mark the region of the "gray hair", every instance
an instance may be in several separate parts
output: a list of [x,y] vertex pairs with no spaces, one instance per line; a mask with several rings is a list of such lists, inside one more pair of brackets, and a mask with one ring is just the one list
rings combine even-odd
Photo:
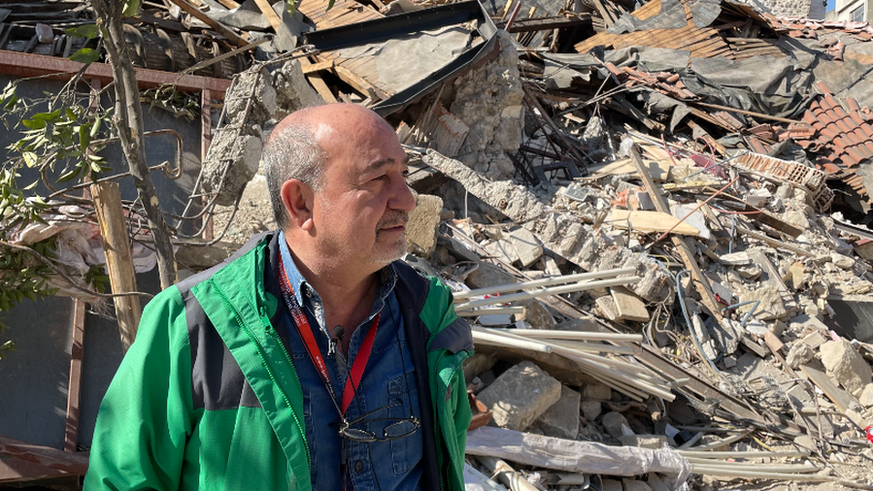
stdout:
[[281,128],[269,137],[263,152],[263,157],[264,170],[270,195],[274,217],[280,229],[285,230],[290,223],[290,218],[280,195],[280,191],[283,184],[290,179],[296,179],[305,183],[317,191],[321,188],[324,168],[327,158],[327,154],[318,144],[315,136],[308,125],[300,124],[292,124]]

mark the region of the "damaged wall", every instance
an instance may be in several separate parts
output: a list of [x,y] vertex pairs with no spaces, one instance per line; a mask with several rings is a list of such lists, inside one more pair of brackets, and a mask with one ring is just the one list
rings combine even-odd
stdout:
[[491,179],[508,179],[514,174],[513,164],[503,153],[508,150],[516,151],[521,143],[521,133],[523,125],[523,94],[518,68],[518,54],[508,33],[501,31],[497,34],[501,49],[496,59],[470,71],[453,82],[454,100],[450,106],[449,111],[470,126],[469,132],[458,154],[458,160]]

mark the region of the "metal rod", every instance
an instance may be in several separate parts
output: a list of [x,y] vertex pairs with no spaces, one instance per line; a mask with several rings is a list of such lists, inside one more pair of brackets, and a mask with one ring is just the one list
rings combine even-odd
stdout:
[[[537,338],[547,338],[573,340],[600,341],[619,341],[642,342],[644,336],[637,334],[632,334],[574,331],[535,329],[512,329],[513,333],[521,336]],[[509,329],[496,329],[494,330],[507,331]]]
[[478,307],[505,303],[532,298],[575,292],[604,287],[624,285],[639,282],[643,278],[636,276],[631,277],[617,278],[548,288],[531,292],[524,292],[469,302],[460,304],[456,306],[456,311],[472,309]]
[[538,352],[551,353],[551,347],[546,344],[534,341],[526,340],[520,340],[515,338],[503,336],[485,331],[480,328],[473,327],[472,330],[474,341],[483,344],[490,345],[503,346],[524,349]]
[[694,457],[698,457],[714,459],[727,458],[756,458],[779,457],[807,457],[812,453],[806,450],[772,451],[748,451],[744,452],[740,451],[705,451],[683,450],[677,450],[678,454],[687,458]]
[[463,317],[475,317],[485,315],[498,315],[502,314],[507,315],[522,314],[524,310],[524,307],[518,306],[507,306],[505,307],[496,307],[462,311],[457,313],[458,316]]
[[582,273],[571,275],[554,277],[520,283],[501,285],[462,292],[454,295],[455,302],[471,297],[475,296],[512,291],[525,290],[530,288],[568,283],[586,280],[606,278],[617,276],[624,274],[632,274],[636,272],[636,268],[628,267],[630,268],[624,268],[601,271]]

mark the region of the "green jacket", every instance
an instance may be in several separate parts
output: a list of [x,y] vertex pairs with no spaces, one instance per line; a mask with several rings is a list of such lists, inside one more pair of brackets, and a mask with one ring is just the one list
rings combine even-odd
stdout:
[[[278,282],[275,277],[278,251],[277,232],[257,236],[225,263],[186,280],[160,293],[146,306],[135,342],[122,362],[99,409],[84,489],[311,490],[309,444],[306,439],[301,386],[287,350],[286,334],[274,328],[280,319]],[[469,326],[455,315],[451,292],[436,279],[426,280],[402,262],[393,263],[399,278],[394,291],[404,317],[418,387],[430,390],[419,390],[424,442],[422,490],[464,490],[463,469],[466,432],[471,416],[460,364],[473,352]]]

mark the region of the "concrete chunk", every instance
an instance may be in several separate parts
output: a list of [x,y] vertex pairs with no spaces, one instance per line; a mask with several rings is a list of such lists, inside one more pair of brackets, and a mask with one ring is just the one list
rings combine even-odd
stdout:
[[623,486],[621,481],[610,479],[603,479],[601,487],[602,491],[623,491]]
[[847,340],[841,339],[837,341],[831,341],[824,344],[820,347],[821,361],[827,370],[827,374],[839,382],[841,386],[854,395],[860,394],[865,385],[870,383],[873,378],[873,372],[868,364]]
[[575,440],[579,431],[579,419],[581,394],[563,385],[561,392],[560,399],[547,410],[539,419],[537,424],[546,436],[550,436],[564,439]]
[[535,329],[554,329],[555,322],[553,317],[546,307],[537,299],[529,299],[521,303],[524,309],[521,320],[523,320],[529,324]]
[[612,390],[608,385],[597,383],[588,383],[583,389],[583,395],[586,399],[603,400],[611,400],[612,396]]
[[869,407],[873,406],[873,383],[869,384],[866,384],[863,389],[860,396],[859,395],[859,400],[865,407]]
[[629,428],[629,424],[627,420],[622,414],[615,411],[611,411],[603,416],[601,423],[609,434],[616,439],[618,439],[625,434],[622,430],[622,425]]
[[[778,319],[787,315],[787,310],[783,302],[781,292],[775,287],[765,287],[752,291],[748,291],[743,294],[740,299],[740,303],[748,301],[753,301],[760,300],[760,305],[755,309],[754,318],[763,321]],[[752,309],[756,304],[752,303],[739,307],[740,312],[744,314]]]
[[822,333],[823,332],[815,331],[801,339],[801,342],[809,346],[814,349],[818,348],[826,342],[826,340]]
[[523,267],[528,267],[539,259],[543,253],[543,248],[541,242],[529,231],[521,227],[515,226],[508,233],[509,240],[516,251],[518,259],[521,263]]
[[652,489],[647,483],[643,481],[639,481],[631,478],[624,478],[622,481],[624,487],[624,491],[652,491]]
[[407,233],[408,252],[427,259],[432,255],[436,247],[436,229],[440,220],[440,216],[443,206],[443,200],[437,196],[419,194],[416,198],[416,207],[410,212],[408,222],[406,227]]
[[785,359],[787,365],[792,369],[796,369],[801,365],[805,364],[812,360],[814,356],[814,350],[807,344],[803,342],[795,342],[790,349],[788,354]]
[[593,421],[601,414],[602,410],[602,405],[601,401],[595,400],[587,400],[581,402],[581,411],[586,420]]
[[653,449],[660,449],[669,442],[666,435],[624,435],[618,438],[622,445]]
[[492,410],[492,422],[499,427],[520,431],[525,430],[551,406],[559,400],[561,395],[561,383],[542,370],[530,361],[524,361],[506,371],[478,395],[479,400]]

